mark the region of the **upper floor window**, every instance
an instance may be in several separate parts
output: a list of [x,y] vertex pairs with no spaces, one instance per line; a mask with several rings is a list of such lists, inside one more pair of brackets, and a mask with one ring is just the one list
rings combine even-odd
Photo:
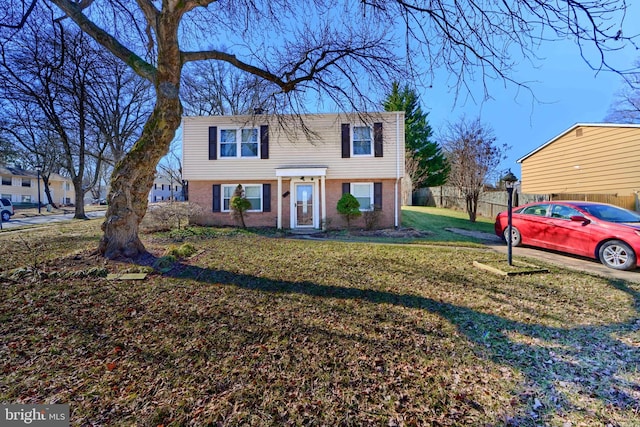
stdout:
[[257,158],[259,155],[259,149],[258,128],[252,128],[248,129],[220,129],[220,158],[233,158],[237,157],[250,158]]
[[31,179],[29,178],[22,178],[22,187],[31,187]]
[[8,186],[12,185],[12,180],[11,176],[2,176],[2,185],[6,185]]
[[344,122],[341,126],[341,152],[342,158],[357,157],[384,157],[383,130],[383,123],[377,122],[370,126],[361,124],[357,125],[352,125]]
[[352,145],[352,152],[353,156],[370,156],[373,154],[372,145],[372,129],[367,126],[353,126]]

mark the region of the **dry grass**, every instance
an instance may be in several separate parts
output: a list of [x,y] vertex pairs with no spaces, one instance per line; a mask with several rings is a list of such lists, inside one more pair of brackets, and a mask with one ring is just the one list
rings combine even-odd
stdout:
[[[517,426],[640,425],[640,289],[638,285],[578,274],[552,267],[548,274],[500,278],[472,266],[480,251],[476,248],[427,247],[281,239],[230,230],[192,229],[178,233],[146,236],[147,247],[157,256],[144,262],[158,265],[165,253],[180,259],[142,282],[114,282],[102,277],[107,272],[151,269],[127,263],[105,262],[89,254],[98,237],[98,221],[88,221],[50,237],[34,229],[18,257],[6,256],[0,268],[0,322],[3,380],[0,384],[0,402],[70,403],[73,425],[452,425]],[[24,246],[16,233],[0,233],[0,245]],[[488,250],[481,258],[488,260],[501,257]],[[194,250],[167,249],[188,243]],[[45,247],[47,252],[32,255],[35,247]],[[31,270],[12,270],[27,265]]]

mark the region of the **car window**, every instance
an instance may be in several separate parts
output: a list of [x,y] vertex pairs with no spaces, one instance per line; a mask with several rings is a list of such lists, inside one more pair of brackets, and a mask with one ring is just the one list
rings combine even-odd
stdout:
[[0,199],[1,204],[5,206],[9,206],[11,203],[8,199],[4,198]]
[[524,214],[540,216],[546,216],[549,206],[550,205],[544,204],[540,205],[535,205],[529,206],[521,210],[520,213]]
[[562,205],[552,205],[551,217],[554,218],[565,219],[569,219],[573,216],[583,216],[580,212],[570,207]]
[[632,211],[615,206],[609,205],[583,205],[579,207],[595,217],[602,220],[612,222],[621,223],[640,222],[640,214]]

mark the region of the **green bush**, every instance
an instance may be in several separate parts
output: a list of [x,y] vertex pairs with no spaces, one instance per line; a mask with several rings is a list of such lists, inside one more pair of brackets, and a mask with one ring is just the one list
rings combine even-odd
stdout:
[[173,256],[179,259],[186,258],[196,253],[196,249],[192,244],[186,243],[179,247],[171,246],[167,251],[166,256]]
[[347,223],[347,229],[350,229],[350,224],[353,219],[359,218],[362,214],[359,208],[360,208],[360,204],[356,198],[350,193],[345,193],[340,199],[337,204],[337,210],[345,219]]
[[236,188],[232,197],[230,201],[230,207],[232,216],[238,221],[243,229],[247,228],[246,227],[244,219],[245,212],[251,208],[251,204],[249,200],[245,198],[245,193],[243,187],[239,184]]

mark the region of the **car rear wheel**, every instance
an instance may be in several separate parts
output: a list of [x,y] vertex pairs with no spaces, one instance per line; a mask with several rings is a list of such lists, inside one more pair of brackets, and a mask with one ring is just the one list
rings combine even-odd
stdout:
[[[520,232],[516,227],[512,226],[511,239],[512,246],[518,246],[521,244],[522,240]],[[508,232],[509,228],[507,226],[504,231],[504,238],[508,243]]]
[[610,268],[620,270],[629,270],[635,268],[636,264],[636,255],[630,246],[623,242],[618,240],[612,240],[602,244],[599,250],[599,258],[602,264]]
[[2,211],[1,215],[2,221],[6,222],[10,220],[11,215],[10,215],[9,211]]

